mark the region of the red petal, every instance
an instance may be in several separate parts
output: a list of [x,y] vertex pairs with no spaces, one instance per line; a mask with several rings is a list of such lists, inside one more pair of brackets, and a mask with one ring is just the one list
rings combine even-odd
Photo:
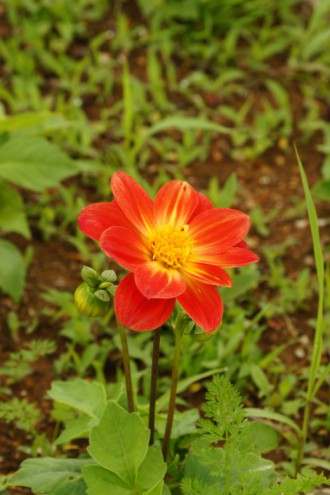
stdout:
[[203,212],[210,209],[214,209],[214,208],[211,201],[204,195],[202,193],[198,193],[199,201],[199,202],[196,208],[193,213],[192,217],[191,217],[190,221],[198,215]]
[[128,274],[120,283],[117,289],[114,300],[114,306],[116,315],[120,323],[131,330],[140,331],[154,330],[164,324],[170,316],[174,308],[175,302],[175,298],[171,299],[146,299],[136,287],[133,274]]
[[155,220],[158,226],[166,225],[181,226],[187,224],[191,216],[199,202],[198,193],[186,182],[175,180],[164,185],[159,191],[155,199],[154,206],[154,214]]
[[217,264],[224,268],[232,268],[246,265],[254,262],[258,262],[259,260],[258,256],[251,251],[246,248],[233,247],[227,251],[216,256],[215,258]]
[[199,261],[201,257],[205,261],[208,254],[225,252],[243,239],[249,229],[250,221],[249,216],[237,210],[221,208],[213,208],[205,211],[193,219],[190,225],[189,234],[194,242],[194,247],[192,253],[194,261]]
[[137,287],[142,294],[149,299],[156,298],[163,298],[167,299],[175,297],[183,293],[186,288],[186,283],[179,271],[173,268],[166,268],[160,263],[156,261],[152,261],[138,266],[135,272],[135,282]]
[[140,185],[132,178],[123,172],[119,171],[114,173],[111,180],[111,185],[112,191],[120,207],[125,213],[127,217],[137,229],[145,235],[149,235],[152,230],[153,232],[153,203],[150,197]]
[[142,238],[136,233],[123,227],[111,227],[102,234],[100,241],[100,245],[102,249],[109,257],[128,270],[133,271],[135,270],[137,266],[150,260],[150,253]]
[[231,277],[221,268],[219,266],[197,262],[188,262],[184,268],[184,272],[188,273],[188,276],[207,284],[219,286],[232,287],[232,282]]
[[248,248],[248,247],[245,241],[240,241],[242,242],[237,243],[234,247],[244,248]]
[[103,232],[108,228],[112,226],[121,226],[135,229],[118,205],[116,201],[111,202],[102,202],[91,204],[82,210],[78,218],[78,224],[80,229],[84,234],[93,239],[99,240]]
[[187,283],[187,290],[181,295],[177,299],[181,306],[187,313],[205,332],[210,333],[217,328],[221,321],[223,313],[223,304],[220,296],[214,286],[200,283],[191,279]]

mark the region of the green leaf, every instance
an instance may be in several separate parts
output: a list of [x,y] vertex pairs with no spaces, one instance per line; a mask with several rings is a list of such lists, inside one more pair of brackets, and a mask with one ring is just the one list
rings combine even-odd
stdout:
[[251,374],[251,376],[255,384],[258,388],[260,392],[260,397],[267,395],[272,391],[273,387],[270,383],[264,371],[258,365],[254,364],[252,364],[250,368]]
[[253,483],[255,491],[246,491],[245,493],[263,493],[262,488],[269,486],[274,479],[274,465],[270,460],[263,459],[256,454],[231,444],[226,456],[225,449],[210,447],[208,439],[202,438],[193,442],[192,448],[188,456],[184,472],[185,478],[189,478],[201,482],[203,487],[207,487],[207,490],[198,491],[197,494],[207,494],[244,493],[242,489],[249,483]]
[[[302,464],[309,466],[312,466],[317,468],[322,469],[329,471],[330,471],[330,461],[324,459],[312,457],[305,457],[302,462]],[[330,481],[329,479],[329,483],[330,485]]]
[[330,180],[328,179],[326,180],[322,180],[317,183],[316,184],[313,188],[313,192],[316,197],[320,199],[329,201],[330,199]]
[[274,449],[278,446],[279,440],[279,436],[276,430],[270,425],[263,423],[254,421],[246,423],[241,433],[241,437],[244,442],[249,445],[250,449],[257,453],[265,453],[270,451]]
[[[165,488],[164,481],[162,480],[152,489],[144,494],[145,495],[164,495],[164,489]],[[166,493],[171,493],[169,492],[165,492]]]
[[281,423],[291,427],[298,434],[300,438],[301,435],[301,430],[299,426],[292,420],[288,417],[282,414],[269,410],[265,409],[253,408],[246,408],[246,416],[250,417],[254,417],[267,419]]
[[132,491],[130,487],[121,479],[112,472],[100,466],[87,466],[83,468],[83,477],[87,485],[87,495],[132,495]]
[[83,460],[73,459],[57,459],[45,457],[40,459],[29,459],[23,462],[21,467],[10,479],[9,486],[23,486],[31,488],[34,493],[46,495],[86,495],[86,487],[81,474],[81,468],[86,465],[91,463],[90,459]]
[[[215,369],[191,376],[181,380],[179,380],[177,388],[177,392],[178,394],[182,392],[188,388],[191,384],[198,382],[216,374],[224,372],[227,369],[223,368],[217,368]],[[168,402],[170,394],[169,390],[164,393],[164,394],[160,396],[156,403],[156,410],[157,412],[167,407]]]
[[219,133],[223,133],[227,134],[230,133],[230,129],[228,128],[205,119],[193,117],[179,116],[173,116],[164,119],[160,121],[153,125],[149,128],[147,133],[148,137],[159,132],[173,128],[184,131],[190,129],[201,131],[211,131]]
[[64,443],[67,443],[73,439],[89,437],[88,436],[91,428],[96,424],[95,420],[94,420],[89,417],[84,415],[77,418],[73,420],[69,421],[65,424],[65,429],[56,440],[55,443],[56,445],[60,445]]
[[[325,326],[323,323],[324,318],[323,314],[324,310],[324,288],[325,282],[324,265],[324,261],[317,214],[305,172],[298,153],[297,149],[295,148],[296,155],[304,191],[308,214],[313,244],[314,255],[318,284],[318,303],[316,327],[315,331],[309,375],[307,395],[308,400],[312,400],[317,374],[320,366],[323,347],[323,334]],[[307,414],[308,409],[305,409],[305,414]]]
[[49,112],[42,112],[38,113],[27,113],[19,114],[12,116],[0,116],[0,133],[5,132],[14,132],[28,130],[38,131],[48,129],[55,129],[60,128],[67,127],[71,125],[60,116]]
[[13,136],[0,147],[0,177],[16,185],[35,191],[41,191],[46,188],[55,187],[59,184],[61,180],[78,173],[78,169],[74,162],[55,145],[42,138],[36,137]]
[[96,381],[88,382],[81,379],[66,382],[64,381],[54,381],[48,394],[52,399],[69,406],[93,418],[101,418],[106,405],[106,391],[104,385]]
[[18,191],[1,181],[0,182],[0,230],[7,232],[15,232],[21,234],[30,240],[31,235],[27,221],[22,198]]
[[141,487],[141,493],[149,493],[150,490],[156,489],[162,491],[162,481],[165,475],[166,471],[166,466],[159,446],[154,445],[149,448],[147,454],[144,460],[140,466],[138,470],[135,486],[137,487]]
[[88,489],[87,491],[88,495],[161,495],[163,486],[163,480],[166,470],[166,465],[163,460],[159,446],[153,446],[148,449],[147,454],[139,468],[135,479],[130,483],[125,481],[113,472],[100,466],[86,466],[83,470],[83,476],[86,482]]
[[149,431],[142,419],[135,413],[130,414],[113,401],[109,401],[99,424],[91,430],[89,453],[97,463],[113,472],[129,485],[134,485],[134,481],[139,467],[143,461],[147,453],[149,437]]
[[4,240],[0,240],[0,271],[1,275],[0,280],[0,289],[4,292],[9,295],[17,302],[19,302],[23,291],[26,272],[24,261],[20,251],[11,242]]
[[161,495],[171,495],[171,493],[167,485],[163,485],[163,488],[161,493],[163,494]]
[[147,131],[141,136],[136,145],[133,152],[134,157],[144,145],[145,141],[153,135],[170,129],[176,129],[182,131],[188,130],[207,131],[223,134],[228,134],[232,131],[228,128],[206,119],[200,118],[178,115],[176,116],[168,117],[160,121],[149,127]]

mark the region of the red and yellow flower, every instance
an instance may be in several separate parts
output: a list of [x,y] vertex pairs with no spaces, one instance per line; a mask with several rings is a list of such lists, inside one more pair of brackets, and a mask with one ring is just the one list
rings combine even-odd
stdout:
[[113,202],[102,202],[89,205],[79,215],[78,222],[80,229],[89,237],[98,241],[103,251],[116,262],[130,272],[120,283],[117,289],[114,302],[116,315],[122,325],[137,331],[152,330],[162,325],[171,315],[176,301],[197,324],[209,334],[220,324],[223,314],[223,304],[216,287],[221,286],[231,287],[232,281],[225,269],[244,265],[258,261],[258,257],[247,248],[243,240],[249,229],[249,216],[238,210],[223,208],[215,208],[207,198],[193,189],[187,182],[176,180],[169,182],[160,189],[154,202],[138,183],[124,172],[115,172],[111,180],[111,186],[114,197]]

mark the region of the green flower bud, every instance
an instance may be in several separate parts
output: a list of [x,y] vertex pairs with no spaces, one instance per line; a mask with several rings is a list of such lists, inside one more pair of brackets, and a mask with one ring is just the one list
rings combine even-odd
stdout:
[[94,291],[94,295],[100,300],[106,302],[110,301],[110,295],[104,290],[99,290],[101,289]]
[[114,285],[110,286],[110,287],[106,289],[108,293],[112,296],[114,296],[117,289],[117,286],[115,285]]
[[99,284],[99,279],[98,275],[96,271],[90,267],[86,266],[84,266],[81,271],[81,275],[83,280],[91,287],[95,287]]
[[101,279],[107,282],[111,282],[112,283],[116,281],[117,280],[117,276],[114,270],[106,270],[101,273]]
[[[90,317],[101,316],[105,315],[108,311],[110,306],[110,298],[108,294],[103,290],[99,290],[94,293],[93,289],[91,289],[87,283],[84,282],[78,286],[74,294],[74,300],[77,307],[80,312],[85,315]],[[95,294],[100,292],[105,293],[109,300],[103,300]]]
[[113,284],[110,282],[101,282],[99,286],[97,287],[100,289],[106,289],[112,286]]

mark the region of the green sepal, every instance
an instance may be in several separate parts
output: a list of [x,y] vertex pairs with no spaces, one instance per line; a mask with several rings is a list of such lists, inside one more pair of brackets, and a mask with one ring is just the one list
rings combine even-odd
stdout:
[[95,287],[97,286],[99,282],[99,278],[97,272],[93,269],[92,268],[87,266],[83,266],[81,273],[82,279],[91,287]]
[[116,281],[117,280],[117,276],[114,270],[106,270],[101,273],[101,279],[107,282],[111,282],[112,283]]

